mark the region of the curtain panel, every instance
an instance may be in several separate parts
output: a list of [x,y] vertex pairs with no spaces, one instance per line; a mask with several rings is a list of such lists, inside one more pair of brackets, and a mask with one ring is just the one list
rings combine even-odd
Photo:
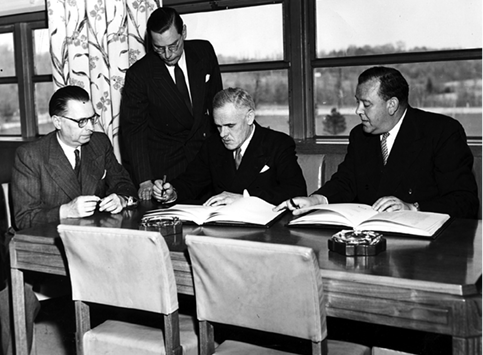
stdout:
[[103,131],[107,134],[113,145],[116,156],[121,162],[118,136],[121,93],[124,83],[124,77],[127,70],[132,64],[145,55],[144,40],[147,20],[152,12],[163,4],[160,0],[48,0],[47,5],[50,39],[50,51],[53,68],[54,90],[67,85],[77,85],[89,91],[95,110],[101,116],[96,130]]

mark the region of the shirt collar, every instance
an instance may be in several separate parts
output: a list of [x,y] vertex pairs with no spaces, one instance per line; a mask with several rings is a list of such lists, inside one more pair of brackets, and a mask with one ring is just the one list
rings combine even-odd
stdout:
[[[255,130],[256,127],[254,123],[252,126],[253,126],[252,132],[250,134],[248,138],[244,141],[240,147],[240,154],[243,156],[250,142],[253,137]],[[235,149],[233,154],[235,154],[236,150]]]
[[72,166],[75,166],[75,154],[74,152],[77,148],[79,151],[79,156],[81,156],[81,146],[79,146],[75,148],[70,146],[66,144],[60,139],[59,134],[57,131],[56,135],[57,141],[58,141],[61,148],[68,159]]

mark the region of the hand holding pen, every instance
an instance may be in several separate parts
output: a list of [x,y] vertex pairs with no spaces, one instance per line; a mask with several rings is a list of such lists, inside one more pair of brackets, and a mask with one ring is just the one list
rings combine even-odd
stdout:
[[166,175],[164,175],[163,180],[159,179],[154,181],[153,192],[153,196],[157,201],[162,202],[173,202],[176,200],[177,196],[176,191],[173,186],[169,183],[167,181]]
[[309,197],[295,197],[287,200],[283,202],[277,206],[273,209],[276,212],[285,209],[292,211],[295,216],[304,212],[300,210],[303,208],[315,205],[321,203],[321,202],[317,195],[313,195]]

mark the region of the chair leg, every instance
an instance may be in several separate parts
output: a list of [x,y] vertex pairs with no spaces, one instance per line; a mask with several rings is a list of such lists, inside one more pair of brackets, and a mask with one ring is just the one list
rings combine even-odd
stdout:
[[214,332],[213,325],[207,321],[199,321],[200,343],[200,355],[209,355],[214,354]]
[[328,348],[327,339],[325,339],[320,342],[312,342],[312,355],[327,355],[328,353]]
[[180,344],[179,321],[179,317],[178,310],[172,313],[164,316],[165,342],[166,354],[169,355],[182,355],[182,348]]
[[91,326],[90,319],[90,313],[89,307],[86,303],[79,301],[75,301],[76,325],[76,345],[77,355],[83,355],[83,337],[86,332],[90,330]]

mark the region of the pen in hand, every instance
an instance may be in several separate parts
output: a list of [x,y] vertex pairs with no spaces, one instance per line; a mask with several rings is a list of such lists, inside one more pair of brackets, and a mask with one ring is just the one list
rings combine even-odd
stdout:
[[292,198],[289,200],[293,208],[298,209],[300,208],[300,206],[296,204]]
[[166,174],[164,174],[163,179],[161,185],[161,195],[163,198],[166,190],[164,189],[164,185],[167,181],[167,177]]

